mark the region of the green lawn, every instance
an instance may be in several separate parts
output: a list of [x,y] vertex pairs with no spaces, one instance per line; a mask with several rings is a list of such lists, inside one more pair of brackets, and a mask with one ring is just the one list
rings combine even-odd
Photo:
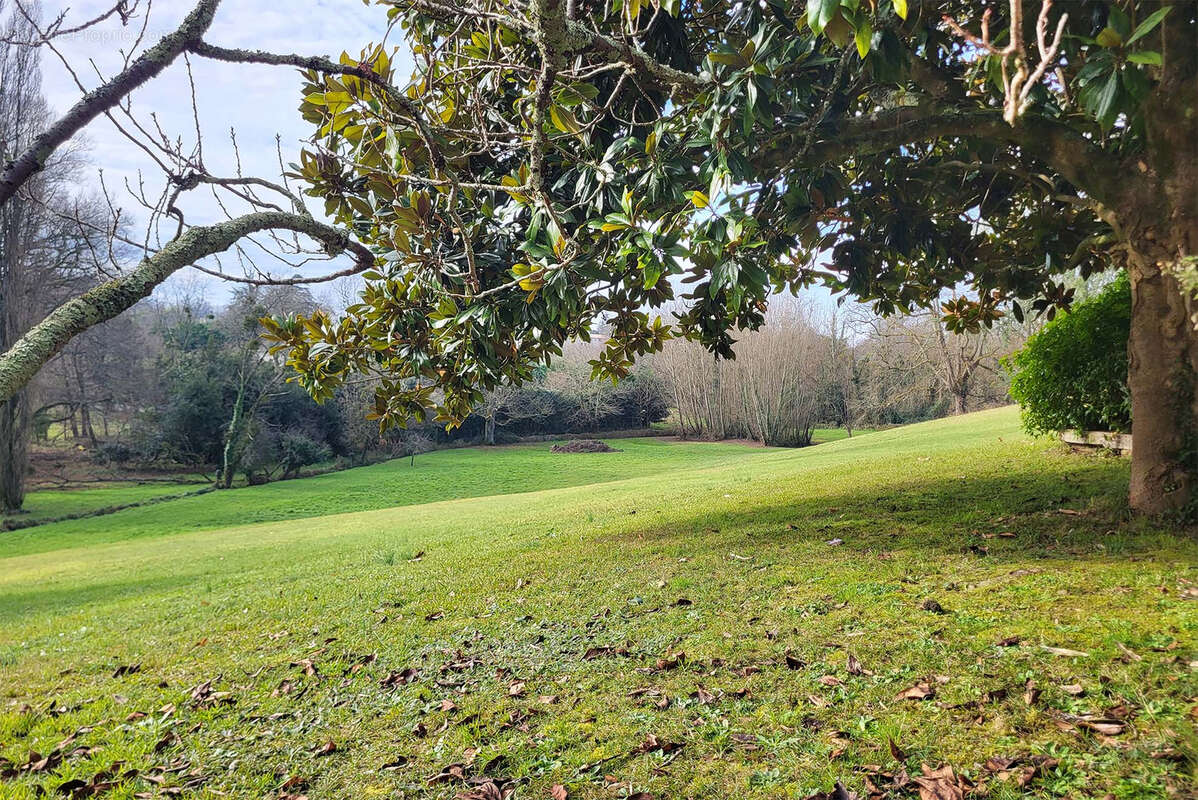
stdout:
[[[821,444],[844,439],[851,438],[848,433],[844,428],[815,428],[812,433],[812,440],[813,444]],[[864,428],[866,429],[854,429],[853,436],[865,435],[873,432],[873,429]]]
[[[0,755],[1,797],[29,798],[112,781],[112,798],[177,789],[186,797],[495,798],[487,779],[539,800],[561,783],[572,798],[800,798],[842,782],[856,792],[891,789],[896,775],[945,766],[997,797],[1187,798],[1194,790],[1198,544],[1191,534],[1127,519],[1124,511],[1125,461],[1071,455],[1020,434],[1015,411],[1002,409],[789,451],[624,441],[625,455],[542,457],[538,448],[437,453],[410,471],[391,463],[379,482],[363,470],[118,513],[105,531],[51,525],[0,539]],[[235,527],[223,521],[284,501],[267,488],[310,503],[306,518]],[[142,512],[196,508],[155,532]],[[403,507],[320,516],[360,508],[381,491]],[[1019,759],[1005,782],[983,765],[997,756]],[[928,699],[897,699],[914,686]],[[911,784],[890,796],[917,796]]]
[[58,519],[71,515],[93,512],[108,508],[130,505],[161,497],[180,495],[195,491],[206,485],[202,483],[181,484],[175,483],[107,485],[95,488],[60,490],[40,490],[28,493],[22,513],[11,517],[20,521],[31,520]]
[[[89,544],[270,521],[319,517],[338,513],[422,504],[437,501],[590,484],[725,463],[757,449],[741,445],[716,443],[680,443],[653,439],[610,440],[619,453],[597,454],[551,454],[551,443],[438,451],[416,457],[414,462],[404,459],[298,480],[286,481],[175,500],[94,518],[76,520],[5,534],[0,544],[0,556]],[[102,496],[107,489],[52,493],[77,496],[62,501],[97,508],[116,504],[115,495]],[[32,493],[28,504],[33,508],[43,507],[42,492]]]

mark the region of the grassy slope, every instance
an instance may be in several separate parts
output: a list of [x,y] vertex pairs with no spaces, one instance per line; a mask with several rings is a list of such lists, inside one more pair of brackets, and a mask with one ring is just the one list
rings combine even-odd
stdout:
[[108,485],[102,487],[62,490],[38,490],[28,494],[21,514],[11,515],[18,520],[31,519],[35,520],[60,518],[68,515],[92,512],[111,507],[127,505],[165,496],[180,495],[197,490],[206,485],[202,483],[163,483],[151,484]]
[[[848,438],[850,438],[848,432],[843,428],[817,428],[813,430],[812,439],[813,444],[821,444]],[[872,429],[858,429],[853,431],[853,436],[863,435],[874,432]]]
[[[505,776],[526,779],[516,797],[543,798],[560,781],[574,798],[622,796],[604,785],[604,776],[659,797],[797,798],[840,780],[861,790],[860,764],[897,768],[889,739],[906,750],[908,769],[947,763],[974,777],[988,755],[1049,753],[1061,762],[1028,788],[1037,795],[1165,797],[1192,784],[1193,754],[1195,603],[1181,594],[1197,579],[1198,548],[1192,537],[1125,521],[1119,507],[1127,466],[1116,460],[1068,456],[1019,435],[1013,411],[1002,410],[846,440],[798,452],[745,451],[713,468],[663,472],[633,480],[74,547],[49,532],[51,551],[0,558],[0,755],[24,764],[30,748],[44,753],[79,726],[94,726],[74,743],[96,748],[49,773],[0,784],[0,796],[33,797],[34,784],[89,777],[118,758],[142,770],[180,758],[205,779],[193,795],[273,796],[287,775],[303,778],[312,797],[452,797],[462,786],[426,781],[447,763],[472,760],[469,771]],[[1109,739],[1055,724],[1061,714],[1104,711],[1121,703],[1133,712],[1128,732]],[[946,677],[933,701],[896,701],[896,692],[931,674]],[[687,744],[676,756],[628,755],[648,735]],[[209,679],[235,703],[196,708],[189,688]],[[379,678],[409,666],[422,670],[412,685],[382,689]],[[626,644],[629,656],[583,660],[587,647]],[[673,701],[664,711],[628,692],[649,686]],[[654,663],[670,650],[686,652],[682,667],[658,671]],[[991,797],[1019,797],[1012,783],[992,783]],[[1030,677],[1044,692],[1030,706],[1021,696]],[[1086,650],[1086,657],[1054,656],[1040,645]],[[874,675],[848,675],[847,652]],[[949,609],[943,616],[918,609],[927,597]],[[114,679],[114,667],[137,662],[141,672]],[[132,777],[117,796],[152,788]],[[320,669],[314,677],[292,663],[307,657]],[[690,697],[702,685],[718,697],[711,703]],[[441,666],[472,659],[478,663],[459,673]],[[1087,691],[1077,699],[1059,688],[1075,682]],[[338,749],[324,758],[312,751],[330,740]],[[1023,637],[1020,647],[994,646],[1010,635]],[[511,697],[509,684],[525,680],[524,694]],[[167,773],[167,785],[184,783],[187,774]],[[295,689],[271,696],[285,679]],[[787,652],[805,665],[786,668]],[[381,770],[402,755],[406,766]]]
[[[301,480],[286,481],[177,500],[100,517],[70,521],[0,536],[0,556],[189,531],[213,529],[258,522],[319,517],[337,513],[415,505],[436,501],[588,484],[723,463],[754,449],[742,445],[711,443],[680,443],[658,439],[612,440],[619,452],[612,454],[551,454],[551,443],[482,449],[445,450],[418,456],[412,464],[407,458]],[[40,493],[30,495],[36,505]],[[89,495],[102,490],[84,490]]]

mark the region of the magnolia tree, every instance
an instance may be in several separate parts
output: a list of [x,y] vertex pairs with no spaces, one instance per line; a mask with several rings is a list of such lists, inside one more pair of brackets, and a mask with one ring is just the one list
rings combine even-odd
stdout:
[[[435,407],[441,419],[458,420],[486,388],[524,378],[568,339],[603,325],[612,333],[594,366],[595,377],[618,378],[672,335],[695,338],[717,354],[730,355],[735,330],[759,326],[770,294],[820,284],[870,302],[883,314],[935,306],[952,330],[978,330],[1007,312],[1052,314],[1072,299],[1059,275],[1127,266],[1134,293],[1130,369],[1135,422],[1130,504],[1146,513],[1185,509],[1195,496],[1197,335],[1188,318],[1195,301],[1176,276],[1192,268],[1198,233],[1198,5],[1167,0],[1012,0],[985,10],[967,0],[604,0],[377,0],[415,54],[415,73],[401,80],[382,46],[369,46],[338,72],[308,70],[302,112],[316,127],[313,145],[295,169],[339,223],[383,256],[359,302],[344,316],[275,322],[272,333],[317,397],[328,397],[352,371],[374,372],[382,378],[373,413],[386,425]],[[652,310],[682,298],[688,312],[666,324]],[[969,291],[941,306],[942,291],[964,285]]]
[[[1052,313],[1072,300],[1060,274],[1126,266],[1134,288],[1130,373],[1135,428],[1131,504],[1148,513],[1190,508],[1198,466],[1195,378],[1198,338],[1190,319],[1198,214],[1198,6],[1187,0],[1006,0],[985,11],[973,0],[376,0],[388,28],[416,58],[412,75],[396,75],[393,45],[385,40],[339,60],[226,50],[191,35],[169,46],[203,57],[304,68],[303,114],[314,126],[313,142],[294,168],[341,233],[304,226],[330,249],[364,245],[373,257],[364,293],[344,316],[276,320],[270,331],[316,398],[327,398],[354,372],[371,373],[378,383],[372,415],[387,425],[429,412],[453,422],[497,384],[525,380],[569,339],[602,327],[612,334],[594,364],[595,376],[617,378],[673,335],[692,338],[728,357],[737,330],[761,325],[770,295],[819,284],[873,303],[882,314],[938,305],[942,291],[964,285],[969,290],[939,310],[951,329],[976,331],[1006,313]],[[664,323],[653,310],[682,299],[687,313]],[[0,183],[1,203],[10,181],[32,167],[21,158]],[[186,257],[176,246],[159,257],[167,269]],[[223,246],[238,230],[223,230],[200,250]]]

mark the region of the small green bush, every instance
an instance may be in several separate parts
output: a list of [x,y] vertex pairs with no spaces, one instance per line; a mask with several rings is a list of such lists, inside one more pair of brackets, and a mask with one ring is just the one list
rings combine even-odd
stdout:
[[1050,322],[1006,363],[1012,374],[1010,393],[1021,406],[1024,427],[1033,434],[1050,433],[1067,429],[1129,431],[1131,423],[1127,347],[1130,327],[1131,305],[1130,281],[1124,273],[1094,297],[1077,304],[1072,310]]

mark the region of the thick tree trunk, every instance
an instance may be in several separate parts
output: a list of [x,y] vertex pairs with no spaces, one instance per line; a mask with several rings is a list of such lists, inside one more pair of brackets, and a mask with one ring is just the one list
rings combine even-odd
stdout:
[[0,404],[0,510],[7,512],[20,510],[23,504],[25,475],[29,467],[28,448],[28,434],[29,414],[26,391],[17,393],[7,401]]
[[495,434],[496,422],[494,414],[485,417],[485,432],[484,436],[486,445],[495,445]]
[[1132,404],[1133,448],[1129,501],[1134,510],[1151,514],[1186,511],[1192,507],[1198,475],[1198,407],[1195,378],[1198,373],[1198,335],[1190,318],[1184,295],[1164,263],[1146,264],[1142,262],[1131,267],[1132,291],[1132,317],[1129,344],[1129,384]]
[[952,398],[952,415],[961,415],[966,413],[967,405],[967,395],[955,392]]
[[1132,312],[1129,345],[1129,384],[1132,407],[1133,447],[1129,501],[1132,508],[1147,514],[1177,513],[1191,518],[1195,515],[1198,483],[1198,331],[1193,318],[1195,295],[1184,290],[1176,277],[1198,268],[1198,114],[1198,56],[1185,15],[1176,13],[1161,26],[1165,65],[1161,83],[1146,106],[1146,158],[1135,166],[1153,179],[1140,190],[1130,193],[1117,213],[1128,236],[1128,268],[1132,289]]

